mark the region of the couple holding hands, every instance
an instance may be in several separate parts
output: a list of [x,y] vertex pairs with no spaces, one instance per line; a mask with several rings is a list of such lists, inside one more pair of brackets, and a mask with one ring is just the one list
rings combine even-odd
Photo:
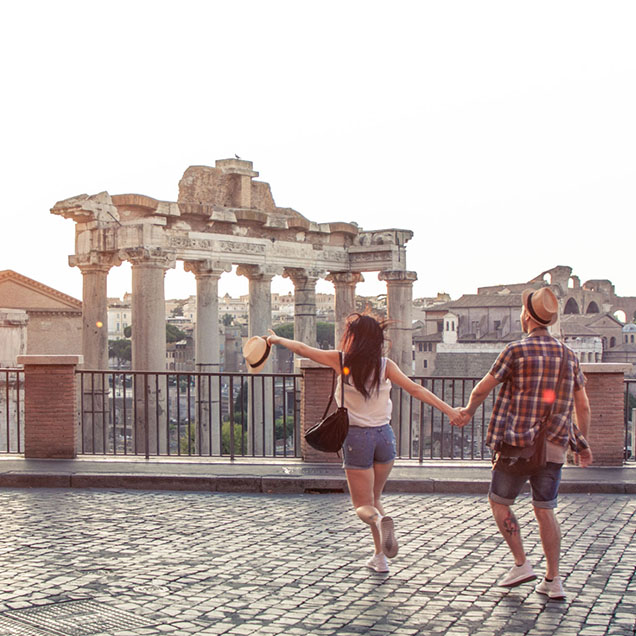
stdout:
[[[544,288],[526,290],[522,295],[521,326],[527,337],[507,345],[483,379],[474,388],[465,408],[453,408],[424,387],[410,380],[393,361],[384,356],[386,322],[379,322],[370,316],[354,314],[349,317],[340,348],[344,358],[342,370],[340,366],[340,351],[316,349],[301,342],[280,337],[273,333],[267,338],[268,344],[281,346],[333,369],[339,377],[335,396],[339,400],[341,379],[346,377],[344,391],[350,426],[343,448],[343,464],[353,505],[359,518],[370,527],[375,550],[366,565],[377,572],[389,572],[388,559],[396,556],[398,548],[393,518],[385,513],[380,497],[396,457],[396,440],[390,423],[392,412],[390,391],[393,383],[417,399],[438,409],[448,417],[452,425],[464,427],[492,390],[502,383],[489,424],[486,444],[497,452],[503,443],[517,447],[526,447],[532,444],[543,418],[549,413],[546,423],[546,462],[544,467],[530,474],[511,474],[494,467],[489,494],[489,499],[495,520],[516,562],[498,585],[511,588],[537,578],[525,555],[518,523],[510,507],[526,482],[530,481],[533,504],[546,560],[546,574],[535,590],[553,599],[565,598],[559,571],[560,532],[555,513],[561,470],[569,446],[576,453],[579,465],[586,466],[592,462],[592,455],[584,436],[589,426],[590,414],[584,379],[575,353],[550,335],[547,328],[558,319],[558,301],[550,289]],[[573,410],[576,414],[576,425],[572,420]]]

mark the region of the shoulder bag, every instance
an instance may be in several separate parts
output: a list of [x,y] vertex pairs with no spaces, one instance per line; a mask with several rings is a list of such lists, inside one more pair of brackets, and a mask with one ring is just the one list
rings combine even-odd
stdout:
[[[348,412],[344,405],[344,377],[341,370],[341,404],[336,411],[327,416],[330,407],[334,397],[336,382],[336,372],[333,370],[332,387],[331,396],[320,422],[317,423],[304,433],[304,437],[307,443],[314,448],[320,451],[327,452],[338,452],[341,448],[348,433],[349,425]],[[343,355],[340,351],[340,368],[343,369]]]
[[540,421],[540,427],[531,445],[524,447],[513,446],[505,442],[500,443],[497,450],[493,456],[493,468],[510,474],[521,475],[531,475],[535,473],[546,465],[547,426],[552,416],[567,365],[567,349],[562,345],[562,356],[558,379],[555,389],[555,398],[546,414]]

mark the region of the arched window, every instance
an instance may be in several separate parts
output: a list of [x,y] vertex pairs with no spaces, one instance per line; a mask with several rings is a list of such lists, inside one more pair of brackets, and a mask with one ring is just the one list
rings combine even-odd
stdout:
[[593,301],[589,303],[589,304],[586,311],[587,314],[596,313],[600,313],[600,311],[598,306],[596,302]]
[[624,311],[622,310],[616,310],[613,315],[616,319],[621,322],[624,323],[626,322],[626,315]]
[[574,298],[569,298],[565,306],[564,310],[564,314],[579,314],[580,312],[578,304]]
[[634,343],[635,339],[635,336],[633,335],[631,335],[631,343]]
[[612,336],[610,339],[610,348],[613,348],[616,344],[616,338]]

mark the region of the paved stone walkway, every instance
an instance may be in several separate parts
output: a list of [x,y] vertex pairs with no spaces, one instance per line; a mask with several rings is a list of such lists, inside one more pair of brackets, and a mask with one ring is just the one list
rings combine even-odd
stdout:
[[[354,514],[345,495],[274,495],[47,489],[1,489],[0,494],[0,634],[4,636],[132,636],[168,634],[328,636],[444,634],[461,635],[570,634],[574,635],[635,634],[636,621],[636,497],[628,495],[562,495],[558,514],[562,523],[567,602],[554,602],[536,594],[532,583],[508,591],[493,585],[511,564],[508,552],[496,532],[486,500],[482,495],[388,494],[384,501],[396,520],[401,547],[388,577],[362,567],[372,550],[370,536]],[[529,502],[525,497],[516,508],[531,560],[540,567],[543,557]]]

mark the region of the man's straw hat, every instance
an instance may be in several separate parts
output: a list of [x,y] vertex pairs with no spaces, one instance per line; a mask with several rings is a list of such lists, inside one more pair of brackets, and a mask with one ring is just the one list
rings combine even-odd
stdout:
[[525,290],[522,294],[522,302],[531,317],[540,325],[547,326],[554,324],[558,317],[558,301],[554,293],[548,287],[544,287],[537,290],[529,289]]
[[263,368],[267,361],[271,348],[266,339],[260,336],[253,336],[246,341],[243,347],[243,355],[246,361],[248,371],[251,373],[258,373]]

